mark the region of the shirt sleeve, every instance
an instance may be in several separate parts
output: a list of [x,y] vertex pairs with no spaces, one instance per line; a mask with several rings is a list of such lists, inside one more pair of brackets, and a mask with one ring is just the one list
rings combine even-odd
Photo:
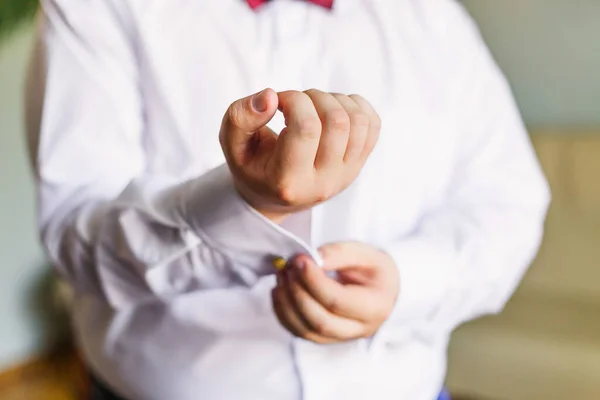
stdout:
[[38,185],[39,223],[43,242],[51,259],[61,274],[80,293],[92,293],[104,297],[113,308],[128,307],[149,299],[164,298],[191,291],[251,286],[263,276],[271,272],[269,256],[289,257],[296,253],[310,251],[298,238],[258,214],[238,196],[226,165],[222,165],[190,180],[148,172],[145,167],[143,101],[140,91],[139,72],[135,52],[135,39],[126,2],[107,0],[78,1],[70,0],[43,0],[41,9],[38,36],[29,74],[27,94],[28,139]]
[[444,17],[436,23],[446,26],[443,35],[451,62],[447,79],[453,93],[453,109],[457,110],[456,118],[458,150],[451,183],[445,200],[421,219],[416,229],[407,236],[396,238],[386,249],[394,258],[400,273],[400,294],[392,315],[382,329],[382,334],[398,338],[405,334],[435,337],[441,332],[449,332],[462,322],[490,313],[498,313],[515,289],[537,251],[541,241],[545,217],[550,198],[549,189],[514,101],[508,84],[496,65],[468,14],[454,1],[433,2]]

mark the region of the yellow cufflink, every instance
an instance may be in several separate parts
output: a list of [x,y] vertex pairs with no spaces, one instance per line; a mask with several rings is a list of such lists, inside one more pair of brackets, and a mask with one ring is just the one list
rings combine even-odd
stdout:
[[277,257],[272,260],[272,264],[275,269],[279,271],[281,271],[285,269],[287,265],[287,261],[282,257]]

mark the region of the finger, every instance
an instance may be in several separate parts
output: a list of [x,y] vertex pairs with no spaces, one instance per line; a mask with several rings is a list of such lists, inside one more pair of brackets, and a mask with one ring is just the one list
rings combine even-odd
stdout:
[[365,288],[357,285],[345,285],[327,276],[323,270],[317,266],[307,257],[300,256],[293,260],[290,271],[296,274],[297,279],[314,300],[329,312],[335,315],[352,320],[363,321],[368,320],[368,309],[366,309],[367,304],[364,300],[367,296]]
[[273,309],[279,321],[286,330],[295,336],[321,344],[330,344],[338,341],[334,339],[320,336],[310,331],[309,327],[302,319],[292,304],[290,296],[285,287],[285,285],[278,285],[272,292]]
[[[345,287],[355,288],[365,290],[369,292],[382,290],[398,284],[397,270],[395,266],[395,262],[389,254],[385,252],[367,244],[359,242],[340,242],[325,245],[318,249],[323,261],[323,269],[330,271],[336,271],[341,282],[345,283]],[[378,311],[377,304],[371,305]],[[358,293],[353,298],[359,297]]]
[[323,268],[327,270],[334,271],[349,269],[357,270],[358,269],[372,269],[384,262],[386,254],[379,250],[367,244],[359,242],[337,242],[321,246],[318,250],[323,260]]
[[366,159],[370,155],[378,140],[382,122],[380,117],[373,106],[365,99],[359,95],[355,94],[348,96],[357,103],[362,110],[368,115],[370,120],[369,129],[363,150],[361,155],[362,159]]
[[304,93],[296,91],[287,91],[279,93],[279,109],[283,112],[285,119],[286,127],[279,136],[275,153],[275,158],[278,168],[288,171],[302,171],[313,170],[322,128],[320,120],[312,100]]
[[241,163],[256,132],[260,130],[263,138],[267,136],[272,136],[272,132],[264,126],[272,119],[276,112],[278,107],[278,98],[276,93],[271,89],[266,89],[256,94],[240,99],[231,104],[224,116],[222,126],[220,133],[220,141],[226,157],[233,160],[237,165]]
[[375,271],[370,269],[348,268],[340,271],[336,271],[337,274],[336,279],[344,285],[372,286],[373,281],[375,273]]
[[283,289],[278,286],[272,290],[272,299],[273,309],[277,318],[282,326],[289,332],[294,336],[301,337],[307,329],[302,329],[297,323],[295,324],[291,323],[287,314],[289,311],[289,305],[287,308],[282,299],[284,295],[283,293],[282,295]]
[[349,139],[350,125],[350,119],[345,109],[336,99],[333,95],[314,89],[305,92],[311,99],[315,107],[323,126],[322,133],[314,165],[317,168],[330,168],[335,167],[341,164],[344,158]]
[[274,311],[279,320],[286,329],[295,336],[302,337],[309,330],[308,327],[297,314],[291,302],[289,295],[286,290],[286,279],[285,277],[286,273],[282,271],[277,273],[277,285],[272,291]]
[[366,139],[369,131],[370,119],[369,115],[359,107],[357,103],[351,98],[345,95],[337,93],[333,95],[344,108],[348,114],[350,119],[350,132],[347,146],[344,157],[344,162],[352,162],[360,159],[362,153],[364,148]]
[[295,278],[294,274],[288,274],[288,290],[295,308],[311,332],[315,333],[320,336],[345,341],[357,338],[361,336],[365,330],[364,325],[361,321],[350,319],[343,316],[332,313],[322,304],[309,293],[304,284]]

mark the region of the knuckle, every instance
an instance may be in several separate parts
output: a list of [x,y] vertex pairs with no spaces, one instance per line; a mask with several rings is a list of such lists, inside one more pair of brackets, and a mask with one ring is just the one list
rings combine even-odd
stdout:
[[309,89],[304,91],[304,93],[310,96],[313,95],[320,94],[323,92],[315,88],[311,88]]
[[303,282],[310,287],[316,284],[316,280],[315,275],[316,275],[311,268],[303,268],[302,270],[297,272],[300,279]]
[[325,120],[326,120],[329,127],[337,131],[348,131],[350,127],[350,118],[344,110],[340,109],[331,110],[326,112],[325,116]]
[[327,302],[324,307],[329,311],[334,314],[338,314],[341,310],[340,304],[337,298],[335,297],[331,297]]
[[318,118],[303,118],[298,121],[298,128],[301,135],[311,136],[315,136],[320,134],[321,128],[321,124]]
[[324,319],[320,319],[316,321],[315,321],[311,324],[314,332],[322,336],[327,336],[331,335],[331,328],[329,323]]
[[363,112],[358,111],[350,114],[350,119],[351,123],[354,127],[363,128],[368,128],[371,123],[370,118]]
[[297,203],[298,199],[298,193],[296,189],[291,185],[285,181],[281,181],[276,184],[275,190],[275,195],[280,201],[286,205],[292,205]]
[[326,187],[319,188],[314,191],[314,201],[317,203],[321,203],[326,201],[333,197],[336,193],[336,191],[332,188],[334,187],[330,187],[324,186]]
[[241,128],[243,126],[244,118],[244,112],[242,107],[237,103],[233,103],[229,108],[227,112],[227,117],[231,125],[237,128]]
[[317,191],[314,195],[314,199],[315,203],[320,203],[324,202],[329,199],[329,197],[325,191]]
[[350,98],[362,108],[365,109],[365,108],[372,109],[371,103],[364,97],[358,94],[350,94],[348,97]]

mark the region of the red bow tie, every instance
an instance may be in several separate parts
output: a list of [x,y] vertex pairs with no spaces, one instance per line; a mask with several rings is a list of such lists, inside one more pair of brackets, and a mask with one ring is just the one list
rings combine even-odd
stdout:
[[[333,7],[333,1],[335,0],[305,0],[307,1],[314,4],[330,9]],[[270,1],[268,0],[246,0],[247,2],[253,10],[255,10],[266,3]]]

